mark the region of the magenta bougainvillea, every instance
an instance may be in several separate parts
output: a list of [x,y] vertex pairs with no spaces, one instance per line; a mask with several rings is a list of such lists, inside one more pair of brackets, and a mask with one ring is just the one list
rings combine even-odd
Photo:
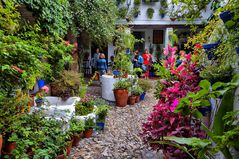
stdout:
[[190,92],[196,92],[200,89],[198,85],[199,81],[199,76],[197,71],[197,63],[191,62],[192,55],[184,52],[180,52],[180,56],[181,64],[176,68],[176,60],[177,56],[175,54],[177,50],[176,48],[171,48],[169,45],[168,48],[164,49],[164,53],[167,57],[167,60],[163,61],[163,66],[170,71],[171,76],[169,80],[161,79],[160,82],[163,86],[160,94],[160,98],[158,104],[154,106],[154,110],[150,115],[147,120],[143,125],[143,131],[141,135],[144,141],[149,144],[152,148],[157,150],[161,149],[164,151],[165,157],[170,158],[187,158],[187,155],[181,150],[175,147],[164,144],[156,144],[151,142],[158,141],[164,141],[164,137],[168,136],[189,137],[204,137],[204,133],[200,128],[200,122],[190,116],[184,116],[179,113],[175,113],[174,111],[176,107],[179,103],[180,98],[184,97]]

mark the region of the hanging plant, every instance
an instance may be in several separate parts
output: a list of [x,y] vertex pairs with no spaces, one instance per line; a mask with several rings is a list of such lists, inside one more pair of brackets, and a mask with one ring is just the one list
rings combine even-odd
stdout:
[[154,10],[153,8],[148,8],[147,11],[147,15],[149,19],[152,19],[153,18]]
[[141,0],[134,0],[134,4],[135,6],[139,6],[141,4]]
[[137,18],[140,13],[140,11],[139,7],[136,7],[132,8],[132,9],[130,13],[133,17],[134,15],[134,18]]
[[120,10],[119,11],[118,16],[123,19],[126,17],[128,11],[126,7],[122,7],[118,9]]

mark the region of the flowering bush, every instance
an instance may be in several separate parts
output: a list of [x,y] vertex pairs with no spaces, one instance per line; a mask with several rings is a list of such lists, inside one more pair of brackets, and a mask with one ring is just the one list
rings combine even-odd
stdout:
[[84,98],[80,99],[82,100],[75,104],[76,115],[86,115],[93,112],[94,108],[94,101],[95,97],[88,94],[86,94]]
[[177,50],[176,48],[171,48],[169,45],[168,48],[164,49],[164,53],[167,57],[167,60],[163,61],[163,65],[160,70],[161,72],[161,78],[165,77],[168,79],[161,79],[158,84],[160,87],[158,94],[159,94],[159,100],[158,104],[154,106],[154,110],[151,114],[147,120],[147,122],[143,124],[143,128],[142,137],[145,142],[149,143],[152,148],[158,150],[163,149],[165,156],[171,158],[184,158],[188,156],[183,151],[169,145],[164,144],[153,143],[151,142],[158,141],[164,141],[164,137],[168,136],[189,137],[204,137],[204,133],[200,128],[200,122],[197,120],[192,118],[191,115],[185,116],[179,113],[175,113],[174,111],[176,107],[179,103],[180,98],[184,97],[190,92],[197,92],[200,88],[198,87],[199,79],[197,68],[197,64],[191,61],[192,55],[190,54],[186,54],[182,51],[180,56],[181,64],[176,68],[176,60],[177,56],[175,54]]

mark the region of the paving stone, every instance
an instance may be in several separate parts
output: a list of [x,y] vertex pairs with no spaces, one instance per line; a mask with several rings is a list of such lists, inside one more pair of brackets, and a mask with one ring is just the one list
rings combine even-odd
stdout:
[[[152,111],[154,106],[157,102],[153,95],[153,91],[146,94],[145,100],[138,103],[133,106],[128,105],[123,108],[115,107],[111,101],[112,108],[109,113],[106,120],[106,127],[104,131],[100,131],[91,138],[87,139],[83,139],[78,147],[73,148],[71,155],[71,159],[84,159],[88,158],[95,159],[131,159],[148,159],[147,157],[153,156],[153,159],[158,159],[162,158],[162,153],[158,153],[151,151],[149,147],[143,143],[139,135],[141,131],[142,127],[142,123],[146,121],[147,118]],[[88,93],[93,95],[100,96],[100,86],[96,83],[88,88]]]

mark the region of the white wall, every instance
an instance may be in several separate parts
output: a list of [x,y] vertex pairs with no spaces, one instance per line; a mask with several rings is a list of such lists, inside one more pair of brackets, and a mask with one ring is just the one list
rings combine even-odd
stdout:
[[[141,2],[140,9],[140,15],[136,18],[129,24],[142,25],[146,25],[144,24],[151,25],[172,25],[185,24],[188,22],[184,21],[171,21],[169,15],[167,15],[162,19],[159,13],[160,3],[161,2],[156,2],[148,4],[146,4],[143,2]],[[203,20],[204,21],[207,20],[210,15],[211,15],[212,11],[210,10],[210,6],[208,6],[206,10],[202,12],[202,18],[198,19],[197,19],[193,22],[196,24],[201,24]],[[150,19],[147,17],[147,13],[146,13],[148,8],[153,8],[154,10],[154,14],[152,19]],[[131,4],[130,4],[129,8],[133,8],[134,6],[134,0],[131,0]],[[126,23],[126,20],[119,20],[118,23]],[[171,0],[168,0],[169,9],[171,6]],[[127,0],[126,1],[124,5],[125,6],[127,6]],[[179,5],[178,7],[180,7]]]

